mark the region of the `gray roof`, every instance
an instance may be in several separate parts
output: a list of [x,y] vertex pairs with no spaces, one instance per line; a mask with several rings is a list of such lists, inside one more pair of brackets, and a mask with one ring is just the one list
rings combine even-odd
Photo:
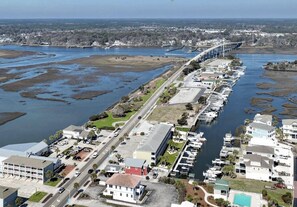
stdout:
[[260,123],[256,123],[254,122],[249,125],[253,128],[257,128],[262,130],[271,131],[275,129],[273,126],[268,125]]
[[122,170],[122,167],[119,165],[114,164],[110,164],[106,166],[104,170],[106,171],[104,172],[118,172]]
[[43,141],[42,141],[38,143],[37,142],[27,143],[15,144],[7,145],[1,148],[3,149],[16,151],[25,152],[30,152],[34,154],[35,154],[44,149],[48,147],[48,145]]
[[83,130],[82,126],[79,126],[71,125],[64,129],[65,130],[70,131],[74,131],[81,132]]
[[292,125],[293,123],[297,124],[297,119],[283,119],[282,122],[283,125]]
[[263,123],[272,122],[272,115],[261,115],[259,114],[255,116],[254,119],[256,121],[265,122]]
[[45,160],[38,159],[30,157],[15,156],[11,156],[3,161],[3,163],[8,163],[20,165],[28,166],[36,168],[45,168],[52,164],[53,164],[53,162]]
[[146,160],[142,159],[130,158],[126,158],[125,161],[125,166],[128,167],[133,167],[142,168],[145,164]]
[[0,186],[0,199],[4,199],[8,197],[12,194],[16,192],[17,190],[18,189],[2,186]]
[[258,155],[253,154],[249,154],[247,155],[242,156],[244,157],[242,158],[247,159],[249,160],[245,162],[246,167],[247,166],[252,166],[250,167],[256,166],[254,167],[258,167],[260,166],[254,165],[251,163],[253,162],[259,162],[261,166],[260,167],[265,168],[271,169],[273,164],[273,161],[270,159],[269,158]]
[[87,137],[89,133],[88,131],[83,130],[80,134],[81,137],[86,138],[87,138]]
[[274,148],[267,146],[260,145],[256,145],[254,146],[247,146],[246,149],[247,152],[264,153],[267,154],[274,154]]
[[143,143],[140,144],[138,149],[135,151],[137,151],[156,152],[160,146],[163,140],[171,129],[172,127],[172,125],[166,124],[157,124],[153,129],[153,130],[148,136],[144,138]]

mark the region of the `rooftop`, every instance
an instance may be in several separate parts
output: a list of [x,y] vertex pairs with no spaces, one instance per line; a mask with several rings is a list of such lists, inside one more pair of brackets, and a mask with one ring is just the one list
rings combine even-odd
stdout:
[[29,157],[16,156],[14,155],[8,158],[3,161],[4,163],[8,163],[20,165],[28,166],[36,168],[45,168],[53,163],[53,162],[47,160],[43,160]]
[[254,118],[254,121],[263,122],[264,123],[268,123],[268,122],[272,123],[272,115],[266,115],[256,114]]
[[267,131],[271,131],[275,129],[274,127],[266,124],[258,123],[254,122],[249,125],[249,126],[253,128],[256,128]]
[[297,123],[297,119],[283,119],[282,122],[283,125],[291,125],[295,123],[296,125]]
[[83,126],[79,126],[71,125],[69,126],[63,130],[70,131],[74,131],[81,132],[83,130],[82,127]]
[[44,149],[45,148],[49,147],[48,146],[44,141],[42,141],[38,143],[36,142],[27,143],[15,144],[7,145],[1,148],[2,149],[17,151],[22,152],[26,152],[35,154]]
[[107,185],[113,185],[126,187],[130,188],[134,188],[138,185],[141,180],[141,177],[139,176],[124,174],[113,174],[111,178],[109,178],[106,182]]
[[146,160],[142,159],[130,158],[126,158],[125,161],[125,166],[128,167],[133,167],[142,168],[145,164]]
[[142,143],[140,143],[139,148],[135,151],[137,151],[156,152],[160,146],[163,140],[171,129],[172,127],[172,125],[166,124],[158,124],[152,129],[153,131],[146,137],[144,139]]
[[274,148],[268,146],[260,145],[256,145],[252,146],[247,146],[246,149],[247,152],[265,153],[266,154],[274,154]]
[[13,188],[2,186],[0,186],[0,199],[4,199],[8,197],[12,194],[16,192],[18,190]]
[[[246,166],[250,166],[266,168],[271,169],[273,164],[273,161],[270,159],[269,158],[258,155],[252,154],[248,154],[243,156],[243,158],[246,160],[245,163]],[[261,165],[259,166],[254,163],[258,163]]]

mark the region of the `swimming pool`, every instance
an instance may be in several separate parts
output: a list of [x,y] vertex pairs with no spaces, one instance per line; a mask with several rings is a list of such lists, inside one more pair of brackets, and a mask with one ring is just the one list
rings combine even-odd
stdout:
[[233,204],[236,205],[240,206],[241,207],[250,207],[251,205],[251,196],[241,193],[242,194],[236,194],[234,195],[234,199]]

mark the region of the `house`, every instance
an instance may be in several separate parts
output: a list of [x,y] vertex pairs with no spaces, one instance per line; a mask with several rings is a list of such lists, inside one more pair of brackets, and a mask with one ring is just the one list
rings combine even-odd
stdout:
[[50,161],[46,160],[43,160],[30,157],[16,156],[14,155],[2,161],[2,167],[3,165],[2,173],[4,177],[13,177],[39,181],[44,182],[47,180],[46,175],[47,170],[54,171],[54,163]]
[[173,137],[172,136],[172,131],[173,125],[169,124],[162,123],[154,126],[148,136],[144,137],[142,141],[134,152],[133,154],[133,158],[146,160],[148,164],[152,165],[150,164],[156,165],[159,157],[163,154],[166,149],[168,140]]
[[0,207],[13,206],[15,206],[15,201],[18,195],[18,190],[13,188],[2,186],[0,186]]
[[196,205],[188,201],[184,201],[180,204],[171,204],[171,207],[196,207]]
[[221,198],[225,200],[227,200],[229,195],[230,188],[229,186],[229,182],[225,180],[221,179],[217,179],[215,182],[214,189],[214,198],[217,199]]
[[109,164],[104,168],[106,169],[104,169],[107,174],[112,175],[116,173],[121,173],[123,169],[120,165],[113,164]]
[[265,181],[271,181],[272,174],[273,168],[273,160],[259,155],[253,154],[248,154],[243,156],[245,168],[245,175],[247,179],[253,179]]
[[274,159],[274,148],[269,146],[259,145],[256,145],[252,146],[247,146],[245,150],[245,153],[243,154],[253,154],[258,155],[272,159]]
[[138,176],[147,175],[148,173],[148,163],[147,165],[146,160],[140,159],[130,158],[126,158],[125,161],[125,173],[127,174],[140,175]]
[[254,122],[253,120],[254,123],[259,123],[267,125],[272,126],[272,115],[266,115],[256,114],[254,118]]
[[145,188],[145,186],[141,185],[141,177],[139,176],[124,174],[114,174],[113,176],[106,181],[106,188],[103,192],[103,195],[108,196],[112,196],[113,199],[116,200],[133,203],[137,203],[142,196],[144,192]]
[[247,128],[247,134],[253,137],[254,138],[268,138],[273,139],[275,136],[275,127],[266,124],[255,122],[253,122],[249,124]]
[[63,129],[63,137],[77,139],[87,139],[88,134],[89,132],[85,130],[84,129],[82,126],[79,126],[71,125],[67,127],[68,128]]
[[293,142],[297,142],[297,119],[283,119],[282,122],[282,127],[284,138],[288,140],[289,141]]
[[48,152],[49,151],[49,147],[48,144],[43,141],[42,141],[38,143],[34,142],[30,143],[28,143],[15,144],[7,145],[1,148],[2,149],[13,151],[24,152],[27,154],[40,156]]

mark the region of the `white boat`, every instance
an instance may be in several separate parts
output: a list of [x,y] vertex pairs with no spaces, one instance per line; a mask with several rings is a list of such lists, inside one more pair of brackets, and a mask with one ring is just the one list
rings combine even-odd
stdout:
[[203,144],[200,142],[190,142],[189,146],[193,147],[195,149],[200,149]]
[[212,164],[220,165],[224,165],[225,163],[225,162],[219,159],[216,159],[212,161]]

